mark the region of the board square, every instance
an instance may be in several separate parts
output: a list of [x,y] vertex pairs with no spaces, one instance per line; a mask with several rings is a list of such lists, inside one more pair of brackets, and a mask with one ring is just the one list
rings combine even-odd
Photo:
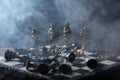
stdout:
[[103,60],[105,61],[100,62],[101,64],[108,65],[108,66],[111,65],[116,64],[118,62],[107,60]]

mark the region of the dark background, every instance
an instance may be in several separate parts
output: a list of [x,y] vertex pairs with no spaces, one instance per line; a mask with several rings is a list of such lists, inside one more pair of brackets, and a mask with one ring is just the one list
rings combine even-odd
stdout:
[[86,26],[84,27],[89,27],[91,30],[90,37],[91,35],[90,41],[88,47],[92,48],[90,49],[106,48],[119,49],[120,47],[119,42],[120,44],[120,30],[120,0],[0,0],[0,47],[5,47],[3,48],[10,47],[29,47],[30,45],[30,36],[32,27],[36,28],[36,29],[40,30],[40,32],[41,42],[38,44],[43,45],[48,44],[48,39],[47,34],[49,27],[49,25],[52,21],[55,25],[55,29],[58,33],[57,42],[62,42],[62,33],[62,27],[64,26],[64,22],[66,21],[70,23],[70,26],[72,30],[72,36],[78,43],[79,41],[79,32],[81,28],[81,27]]

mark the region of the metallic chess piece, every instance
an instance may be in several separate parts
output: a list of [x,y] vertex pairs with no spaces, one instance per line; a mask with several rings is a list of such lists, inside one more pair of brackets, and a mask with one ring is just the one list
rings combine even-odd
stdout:
[[67,22],[65,22],[65,25],[63,29],[64,36],[67,36],[71,34],[70,24]]
[[50,22],[50,27],[48,31],[48,37],[51,43],[52,42],[53,42],[55,38],[55,32],[53,28],[55,26],[51,23]]
[[33,27],[32,29],[31,36],[31,46],[32,48],[35,47],[36,41],[36,31]]
[[63,29],[64,39],[64,45],[67,45],[69,40],[70,40],[71,31],[70,26],[71,25],[67,22],[66,21]]
[[32,61],[32,59],[27,56],[22,54],[18,54],[12,51],[8,50],[5,52],[5,56],[4,56],[7,62],[8,61],[9,61],[17,59],[21,60],[24,64],[25,66],[26,64],[27,59],[28,60]]
[[61,73],[66,74],[71,74],[73,72],[71,66],[70,66],[66,64],[62,64],[58,67],[60,68],[58,69]]

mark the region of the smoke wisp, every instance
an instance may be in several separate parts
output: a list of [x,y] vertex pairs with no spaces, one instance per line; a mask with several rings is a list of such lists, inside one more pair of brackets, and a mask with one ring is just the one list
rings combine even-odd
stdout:
[[30,36],[32,27],[33,27],[40,31],[41,42],[40,45],[43,45],[48,44],[47,32],[49,27],[49,23],[53,22],[55,24],[55,28],[57,32],[58,32],[60,37],[58,38],[61,38],[62,29],[65,21],[69,22],[72,32],[72,36],[75,40],[79,42],[79,34],[80,30],[83,26],[88,27],[92,30],[91,31],[90,37],[91,35],[90,41],[88,46],[91,48],[96,48],[94,49],[101,48],[115,48],[119,49],[120,45],[119,47],[120,39],[119,41],[120,35],[119,37],[120,31],[119,32],[120,26],[120,1],[118,0],[16,0],[1,0],[0,3],[1,3],[0,8],[0,47],[29,47],[30,45]]

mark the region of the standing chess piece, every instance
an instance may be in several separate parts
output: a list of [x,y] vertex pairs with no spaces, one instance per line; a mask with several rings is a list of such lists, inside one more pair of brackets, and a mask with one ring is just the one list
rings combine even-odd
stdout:
[[35,55],[36,50],[36,46],[37,42],[36,43],[37,38],[36,35],[36,31],[33,27],[32,29],[31,36],[31,41],[30,39],[31,43],[31,49],[30,47],[31,55],[30,53],[31,57],[34,53]]
[[36,31],[33,27],[32,29],[31,36],[31,48],[35,48],[36,44]]
[[86,34],[86,28],[84,27],[80,30],[80,34],[81,44],[81,53],[79,54],[84,55],[84,52],[86,40],[87,35]]
[[51,23],[50,22],[50,27],[48,31],[48,37],[51,43],[52,42],[55,40],[55,33],[53,28],[53,24]]
[[70,40],[71,31],[70,26],[68,22],[65,22],[65,25],[63,29],[64,39],[64,45],[67,45],[68,40]]
[[83,27],[80,31],[80,38],[83,43],[85,40],[85,28]]

